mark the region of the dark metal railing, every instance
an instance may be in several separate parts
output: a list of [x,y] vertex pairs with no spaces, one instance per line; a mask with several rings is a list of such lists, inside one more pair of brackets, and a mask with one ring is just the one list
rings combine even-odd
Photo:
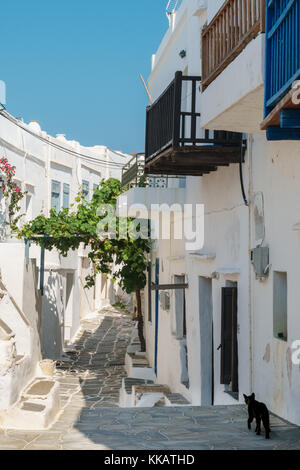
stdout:
[[147,108],[146,119],[146,128],[145,159],[146,163],[168,149],[180,149],[189,147],[192,148],[205,145],[236,145],[242,141],[242,134],[223,131],[210,131],[201,129],[200,124],[200,106],[201,84],[201,77],[183,76],[182,72],[176,72],[175,78],[168,87],[162,94],[153,104]]
[[292,83],[300,77],[300,0],[268,0],[266,8],[266,70],[265,97],[266,115],[270,112],[291,87]]
[[158,175],[149,175],[145,174],[145,160],[140,154],[139,157],[135,156],[123,167],[122,172],[122,188],[128,187],[129,189],[135,187],[162,188],[167,188],[170,186],[170,182],[173,181],[172,186],[174,186],[174,180],[178,180],[178,187],[184,187],[185,177],[178,176]]

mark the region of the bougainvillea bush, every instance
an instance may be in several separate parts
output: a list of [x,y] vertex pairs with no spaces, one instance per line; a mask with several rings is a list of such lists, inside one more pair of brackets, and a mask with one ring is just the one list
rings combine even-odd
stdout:
[[16,231],[18,222],[23,215],[19,213],[21,209],[20,202],[24,197],[26,193],[22,191],[20,187],[14,182],[14,179],[16,168],[15,166],[10,165],[7,158],[3,157],[0,160],[0,172],[2,179],[2,186],[1,190],[2,194],[7,202],[8,206],[8,215],[9,221],[6,223],[11,227],[12,232]]

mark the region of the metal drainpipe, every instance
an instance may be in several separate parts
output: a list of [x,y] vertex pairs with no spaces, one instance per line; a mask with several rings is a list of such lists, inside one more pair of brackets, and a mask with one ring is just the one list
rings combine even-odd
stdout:
[[[252,306],[252,282],[251,273],[252,275],[250,258],[249,256],[248,261],[248,305],[249,327],[249,347],[250,365],[249,374],[250,390],[253,391],[253,344],[252,346],[253,338],[253,329]],[[249,178],[248,189],[248,245],[248,253],[250,257],[252,228],[251,221],[251,202],[253,190],[252,172],[253,152],[252,154],[253,145],[253,138],[251,134],[248,138],[248,156],[249,160],[248,169]]]
[[[159,292],[157,289],[155,292],[155,350],[154,367],[154,371],[156,376],[157,376],[157,372],[158,354],[158,336],[159,316]],[[156,261],[155,270],[155,282],[158,286],[159,282],[159,260],[157,257]]]

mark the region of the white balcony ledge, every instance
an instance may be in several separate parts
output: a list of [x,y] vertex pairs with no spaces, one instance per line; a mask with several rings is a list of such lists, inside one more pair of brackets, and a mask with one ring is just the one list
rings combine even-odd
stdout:
[[260,34],[245,47],[245,48],[205,90],[201,96],[201,127],[205,129],[224,130],[235,132],[250,133],[261,133],[260,124],[263,118],[264,108],[264,66],[265,34]]

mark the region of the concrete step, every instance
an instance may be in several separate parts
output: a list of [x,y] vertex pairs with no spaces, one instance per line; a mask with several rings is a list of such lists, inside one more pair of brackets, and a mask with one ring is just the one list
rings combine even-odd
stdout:
[[59,391],[59,383],[53,379],[47,377],[35,378],[32,383],[25,388],[20,399],[16,405],[9,410],[0,412],[0,427],[6,429],[40,430],[49,428],[49,427],[57,417],[61,409]]
[[165,405],[168,406],[192,406],[190,402],[182,395],[178,393],[170,393],[165,395]]
[[124,408],[141,407],[168,406],[166,407],[177,406],[191,406],[191,403],[179,393],[172,393],[167,385],[155,384],[152,380],[148,380],[132,378],[124,378],[122,382],[122,387],[120,390],[120,395],[119,406]]
[[155,376],[153,368],[150,367],[147,359],[145,353],[135,352],[127,352],[125,356],[125,370],[128,376],[128,377],[147,380],[154,380]]
[[154,384],[153,380],[148,380],[136,378],[132,378],[128,377],[129,378],[123,378],[122,381],[122,386],[120,390],[119,402],[119,406],[125,408],[131,407],[132,397],[132,391],[134,386],[139,385],[143,386],[141,385]]

